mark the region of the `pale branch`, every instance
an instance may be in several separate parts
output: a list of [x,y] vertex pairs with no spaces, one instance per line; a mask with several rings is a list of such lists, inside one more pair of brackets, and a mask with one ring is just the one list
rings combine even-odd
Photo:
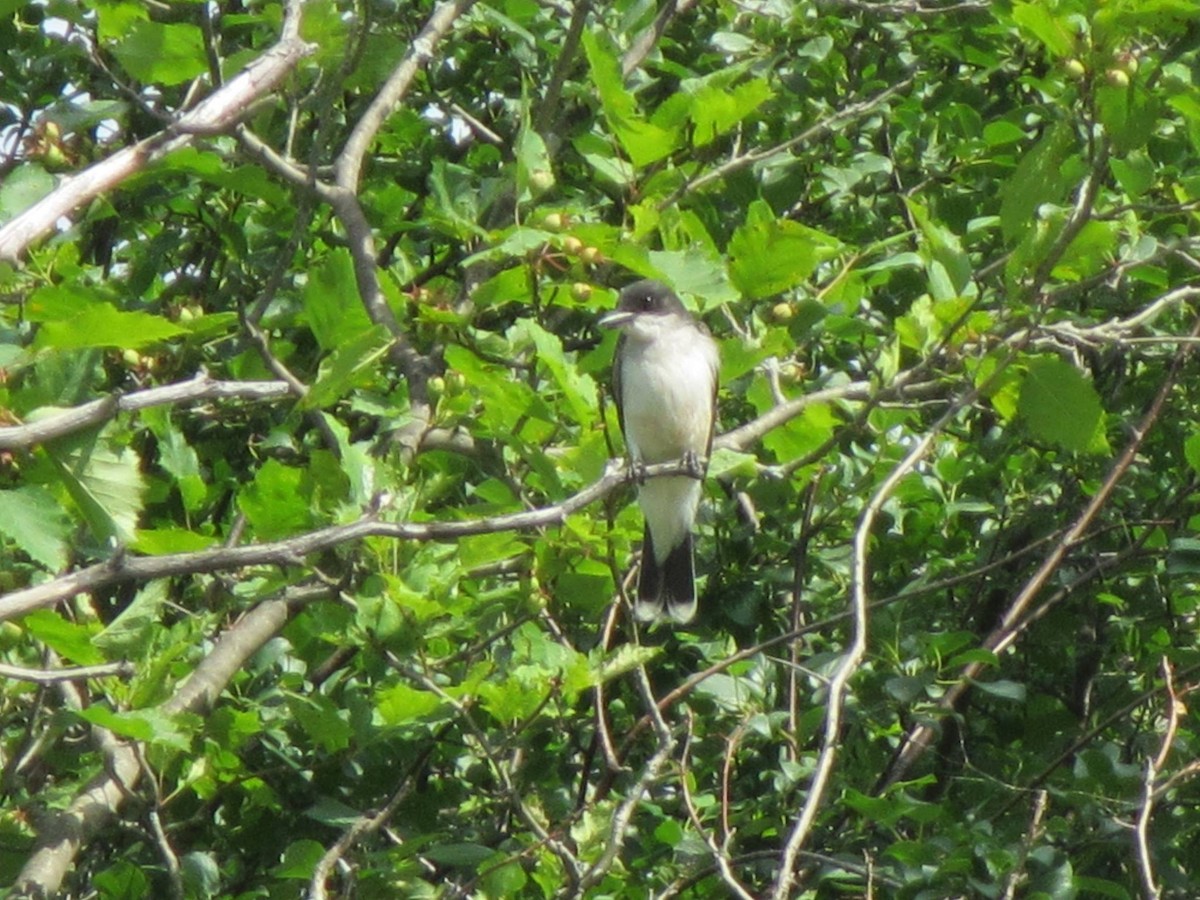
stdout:
[[851,677],[857,672],[867,652],[868,592],[868,560],[870,540],[876,518],[899,485],[933,447],[935,439],[963,410],[975,402],[983,385],[972,388],[954,402],[912,447],[873,494],[861,514],[853,541],[850,599],[851,638],[828,685],[824,729],[815,769],[807,789],[804,803],[794,822],[784,846],[776,879],[771,895],[774,900],[785,900],[791,895],[797,858],[810,833],[824,798],[842,739],[842,721]]
[[122,183],[172,152],[190,144],[196,135],[222,133],[230,129],[249,113],[256,101],[270,95],[303,58],[316,49],[299,36],[300,0],[290,0],[285,6],[285,18],[280,40],[237,75],[159,133],[120,150],[80,172],[64,177],[50,193],[0,227],[0,261],[17,263],[31,245],[53,230],[59,221],[95,199],[114,190]]
[[[1000,622],[981,644],[983,648],[997,654],[1012,645],[1032,620],[1027,614],[1038,596],[1062,563],[1070,549],[1080,541],[1136,458],[1144,440],[1163,413],[1167,400],[1179,377],[1184,362],[1190,357],[1192,344],[1182,344],[1177,350],[1170,369],[1149,407],[1132,431],[1132,436],[1111,466],[1102,483],[1073,523],[1053,546],[1007,608]],[[935,725],[924,723],[913,727],[905,737],[898,752],[876,786],[877,793],[904,778],[915,762],[927,751],[935,736]],[[974,662],[964,667],[957,679],[945,692],[938,702],[938,710],[947,714],[953,711],[985,668],[985,662]],[[1191,336],[1200,336],[1200,317],[1192,327]]]
[[695,0],[666,0],[657,13],[651,25],[640,33],[622,57],[621,64],[622,77],[628,78],[631,73],[638,68],[661,38],[672,21],[695,5]]
[[[38,827],[34,849],[15,881],[9,898],[42,898],[56,895],[79,850],[110,822],[136,787],[143,772],[136,743],[116,743],[107,755],[104,769],[83,787],[66,809],[50,813]],[[219,637],[213,649],[172,696],[157,709],[167,715],[189,712],[199,714],[208,711],[232,678],[259,649],[284,626],[292,607],[326,595],[329,589],[321,586],[294,589],[281,598],[260,603]]]
[[634,813],[651,786],[660,776],[676,745],[676,741],[662,718],[659,705],[655,699],[644,665],[639,665],[635,671],[637,683],[652,720],[658,746],[643,766],[636,781],[625,797],[612,812],[604,848],[597,859],[589,866],[569,892],[560,892],[560,896],[582,898],[605,877],[616,860],[627,838],[628,827]]
[[114,558],[0,597],[0,621],[16,617],[82,593],[122,583],[141,583],[167,577],[214,573],[264,565],[292,567],[309,555],[372,536],[413,541],[452,540],[468,536],[505,531],[521,531],[563,524],[566,517],[600,499],[624,483],[642,478],[696,474],[690,461],[682,460],[633,470],[623,465],[611,465],[600,479],[564,501],[541,508],[484,518],[428,522],[385,522],[374,512],[350,523],[326,527],[302,535],[278,541],[156,556],[134,557],[119,552]]
[[[142,583],[160,578],[227,571],[258,565],[290,566],[308,554],[369,537],[389,537],[402,540],[436,541],[507,530],[524,530],[560,524],[566,516],[593,503],[632,478],[695,473],[682,461],[649,466],[643,473],[610,466],[601,479],[559,504],[486,519],[412,523],[388,523],[371,514],[351,523],[321,529],[281,541],[150,557],[119,556],[0,597],[0,622],[82,593],[121,583]],[[208,397],[289,397],[291,389],[286,382],[213,382],[204,377],[103,401],[114,408],[92,409],[92,404],[61,414],[64,420],[50,436],[57,436],[103,421],[121,409],[135,410],[156,404]],[[815,392],[769,411],[758,419],[715,439],[714,448],[742,449],[815,403],[869,399],[870,384],[856,382]],[[903,379],[884,393],[902,396],[936,387],[932,382],[905,388]],[[23,442],[13,446],[27,446],[36,441],[20,431]],[[12,429],[0,429],[0,439]]]
[[1147,761],[1143,781],[1143,796],[1134,828],[1134,846],[1142,887],[1142,897],[1158,900],[1162,893],[1155,877],[1149,838],[1149,829],[1155,803],[1155,790],[1158,774],[1165,764],[1178,730],[1180,713],[1184,708],[1175,689],[1173,673],[1169,659],[1164,656],[1161,662],[1166,693],[1166,718],[1167,726],[1161,738],[1159,749],[1153,758]]
[[475,0],[443,0],[435,8],[433,13],[367,109],[357,121],[336,162],[336,182],[339,188],[352,194],[357,192],[363,161],[380,128],[406,96],[416,76],[431,59],[437,46],[450,30],[456,20],[474,4]]
[[883,3],[876,0],[821,0],[821,3],[860,11],[867,14],[893,18],[908,16],[935,16],[968,12],[986,11],[990,4],[984,0],[965,0],[941,4],[935,2],[923,3],[918,0],[887,0]]
[[433,13],[367,109],[358,120],[335,162],[335,184],[326,186],[318,192],[330,205],[345,230],[360,299],[373,323],[385,327],[393,339],[389,355],[408,382],[409,420],[392,436],[408,456],[416,455],[433,411],[427,395],[427,381],[432,372],[432,361],[411,344],[385,298],[378,278],[378,256],[371,226],[357,196],[363,161],[381,127],[407,94],[417,74],[433,57],[435,49],[461,15],[473,4],[474,0],[445,0],[436,6]]
[[37,669],[0,663],[0,678],[4,678],[42,684],[50,684],[65,681],[74,681],[84,679],[109,677],[130,678],[136,673],[136,668],[132,662],[123,660],[117,662],[87,666],[46,669]]
[[[314,869],[309,885],[307,900],[326,900],[328,894],[327,883],[332,874],[334,866],[361,840],[385,826],[412,791],[414,783],[414,775],[424,768],[437,744],[436,740],[429,744],[406,771],[399,785],[384,806],[378,811],[371,811],[355,819],[324,854]],[[442,728],[443,735],[448,726]]]
[[21,425],[0,427],[0,450],[28,449],[66,435],[100,425],[122,412],[134,412],[151,407],[212,400],[240,400],[255,401],[280,399],[290,396],[291,387],[284,381],[226,381],[216,380],[202,372],[192,379],[125,394],[113,394],[67,410],[60,411]]
[[870,97],[857,103],[850,104],[832,113],[794,137],[775,145],[739,155],[685,182],[657,205],[660,210],[670,207],[683,196],[733,173],[767,160],[821,137],[871,113],[892,97],[909,89],[915,80],[910,76]]

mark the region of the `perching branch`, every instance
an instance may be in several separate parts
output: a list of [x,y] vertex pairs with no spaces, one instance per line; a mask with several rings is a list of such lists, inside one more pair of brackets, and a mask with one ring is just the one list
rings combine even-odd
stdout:
[[623,465],[611,465],[599,480],[562,502],[537,509],[485,518],[429,522],[385,522],[373,512],[351,523],[331,526],[281,541],[146,557],[130,557],[119,553],[115,558],[0,597],[0,621],[16,617],[80,594],[121,583],[141,583],[167,577],[229,571],[260,565],[291,566],[311,554],[374,536],[413,541],[453,540],[467,536],[505,531],[518,531],[560,525],[566,517],[603,497],[621,485],[638,478],[696,474],[690,462],[684,460],[650,466],[636,472]]

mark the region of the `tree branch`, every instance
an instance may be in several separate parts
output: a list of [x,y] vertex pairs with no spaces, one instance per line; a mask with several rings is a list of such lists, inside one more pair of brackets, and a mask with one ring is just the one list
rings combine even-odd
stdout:
[[[1055,545],[1006,610],[1000,623],[983,642],[982,647],[998,654],[1012,645],[1032,620],[1026,614],[1036,598],[1062,562],[1067,553],[1083,536],[1133,462],[1144,440],[1165,409],[1166,400],[1177,381],[1184,362],[1191,354],[1192,344],[1186,343],[1179,347],[1167,375],[1142,419],[1132,430],[1132,437],[1112,465],[1103,482],[1080,514]],[[928,749],[936,735],[933,724],[920,724],[910,730],[891,764],[876,786],[876,793],[904,778],[911,767]],[[946,690],[936,706],[942,713],[950,713],[967,693],[973,681],[984,670],[985,662],[975,662],[964,667],[957,681]],[[1189,332],[1192,337],[1200,336],[1200,317]]]
[[222,133],[246,116],[255,102],[273,92],[299,61],[316,49],[299,37],[300,0],[290,0],[285,5],[285,16],[280,41],[227,83],[160,133],[121,150],[80,172],[63,178],[53,191],[0,228],[0,261],[17,262],[32,244],[52,230],[57,222],[98,197],[115,189],[123,182],[173,151],[188,145],[196,135]]
[[[93,838],[115,815],[136,786],[142,773],[137,744],[117,743],[108,756],[104,770],[85,785],[67,809],[50,814],[39,828],[35,848],[16,879],[10,898],[43,898],[55,895],[81,847]],[[212,650],[191,675],[158,710],[172,716],[182,712],[202,713],[210,709],[229,681],[261,647],[283,627],[293,606],[327,595],[327,587],[319,586],[293,590],[281,598],[261,603],[222,635]]]
[[72,433],[100,425],[122,412],[133,412],[156,406],[220,399],[265,400],[289,397],[291,389],[284,381],[243,382],[215,380],[202,371],[191,380],[143,390],[123,395],[112,395],[22,425],[0,427],[0,450],[27,449]]

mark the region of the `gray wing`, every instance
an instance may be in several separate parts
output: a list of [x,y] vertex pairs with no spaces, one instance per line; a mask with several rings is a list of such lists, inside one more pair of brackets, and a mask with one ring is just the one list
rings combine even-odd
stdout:
[[712,338],[710,329],[702,322],[697,319],[696,326],[703,336],[711,342],[713,347],[712,372],[712,401],[709,432],[705,452],[706,460],[711,458],[712,446],[715,433],[717,414],[717,401],[719,385],[719,354]]
[[626,341],[626,336],[622,333],[618,339],[614,355],[612,374],[612,383],[613,397],[617,408],[619,423],[628,448],[628,439],[624,415],[622,375],[622,367],[623,351]]

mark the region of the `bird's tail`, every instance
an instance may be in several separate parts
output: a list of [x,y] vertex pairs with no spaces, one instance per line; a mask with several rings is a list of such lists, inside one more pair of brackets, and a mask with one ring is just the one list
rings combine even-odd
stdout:
[[683,540],[672,549],[661,562],[657,558],[650,531],[647,527],[644,533],[637,601],[634,608],[635,618],[645,622],[669,621],[679,624],[689,623],[695,616],[697,606],[692,535],[688,533]]

